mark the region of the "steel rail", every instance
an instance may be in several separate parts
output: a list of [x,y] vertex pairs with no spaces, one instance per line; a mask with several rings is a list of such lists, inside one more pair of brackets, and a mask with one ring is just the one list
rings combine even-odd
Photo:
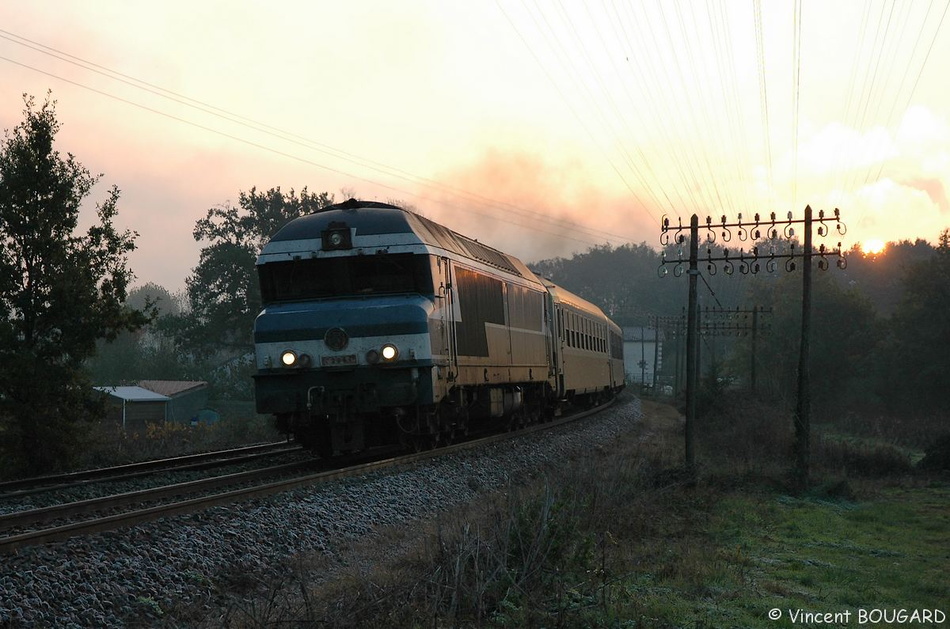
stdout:
[[[9,536],[0,539],[0,554],[12,552],[22,547],[63,540],[79,535],[87,535],[140,524],[169,516],[195,512],[219,505],[268,496],[303,487],[355,476],[393,467],[408,466],[430,459],[471,449],[483,447],[496,443],[559,427],[601,411],[611,405],[614,400],[610,400],[603,405],[545,423],[535,424],[516,431],[505,432],[434,449],[307,475],[250,487],[240,488],[224,492],[107,516]],[[173,485],[163,489],[171,490],[179,486]]]
[[134,478],[149,474],[158,470],[183,471],[234,464],[285,452],[297,450],[301,446],[282,442],[275,442],[224,450],[146,461],[111,467],[0,482],[0,499],[15,498],[62,489],[95,482],[110,482]]
[[277,474],[314,466],[314,460],[296,462],[254,470],[239,472],[156,487],[32,509],[18,511],[0,515],[0,531],[12,529],[63,518],[164,499],[184,494],[208,491],[245,482],[249,482],[272,477]]

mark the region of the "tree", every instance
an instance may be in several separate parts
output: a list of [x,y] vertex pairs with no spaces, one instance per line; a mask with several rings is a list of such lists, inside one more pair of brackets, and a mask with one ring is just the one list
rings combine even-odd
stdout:
[[[814,413],[819,417],[832,417],[841,412],[877,402],[867,379],[874,363],[874,353],[880,338],[880,324],[870,300],[856,288],[842,286],[834,275],[840,271],[833,266],[825,272],[812,269],[812,307],[810,349],[810,396]],[[791,405],[797,396],[798,362],[801,345],[802,261],[798,261],[797,269],[789,273],[781,269],[773,274],[762,271],[749,281],[746,303],[770,309],[765,333],[758,336],[757,359],[760,389],[772,399],[782,399]],[[737,370],[750,363],[751,338],[742,337],[735,360]]]
[[905,410],[920,412],[945,412],[947,392],[950,388],[950,354],[946,351],[950,343],[950,319],[946,314],[950,309],[950,229],[940,233],[938,246],[929,259],[912,264],[906,268],[904,278],[905,291],[890,321],[888,338],[881,360],[885,376],[881,384],[882,390],[889,391],[892,403],[904,405]]
[[229,203],[208,210],[206,217],[197,221],[193,234],[196,241],[208,243],[201,250],[199,263],[186,282],[191,309],[188,322],[183,332],[185,345],[205,356],[216,354],[227,359],[241,356],[251,351],[253,322],[261,308],[261,298],[255,263],[260,250],[275,232],[292,219],[320,210],[333,203],[333,195],[326,193],[310,194],[305,187],[298,196],[292,188],[287,194],[278,187],[259,193],[256,188],[241,193],[237,208]]
[[63,158],[54,148],[54,140],[60,126],[55,117],[55,102],[48,97],[38,110],[33,97],[25,95],[25,120],[6,135],[0,151],[0,446],[5,452],[5,461],[18,472],[36,473],[63,467],[74,452],[84,421],[97,417],[102,405],[95,402],[83,364],[95,351],[97,338],[114,338],[121,330],[134,330],[148,321],[144,313],[124,308],[127,287],[133,276],[126,264],[137,234],[117,231],[114,224],[120,191],[113,185],[104,201],[97,205],[97,221],[83,234],[76,234],[81,204],[102,175],[93,176],[70,154]]
[[172,335],[164,329],[166,320],[178,320],[180,313],[178,299],[162,286],[149,282],[130,291],[125,303],[126,307],[148,313],[152,319],[149,324],[135,331],[123,331],[111,340],[102,339],[98,341],[95,355],[87,363],[87,368],[94,384],[109,386],[131,384],[144,379],[180,379],[186,376],[184,367],[181,363]]
[[927,261],[933,256],[934,248],[927,241],[918,238],[913,242],[906,240],[888,243],[883,251],[877,254],[866,254],[861,251],[859,245],[854,245],[849,252],[847,269],[841,272],[836,272],[833,276],[842,286],[853,286],[868,296],[880,316],[890,317],[897,307],[903,296],[904,288],[904,274],[911,266]]

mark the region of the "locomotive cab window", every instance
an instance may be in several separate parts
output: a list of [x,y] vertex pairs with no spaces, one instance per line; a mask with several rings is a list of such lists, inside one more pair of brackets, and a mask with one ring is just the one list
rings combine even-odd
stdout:
[[433,287],[429,256],[410,254],[378,254],[325,258],[316,258],[269,263],[259,266],[262,299],[265,304],[273,302],[382,294],[417,293],[433,295]]

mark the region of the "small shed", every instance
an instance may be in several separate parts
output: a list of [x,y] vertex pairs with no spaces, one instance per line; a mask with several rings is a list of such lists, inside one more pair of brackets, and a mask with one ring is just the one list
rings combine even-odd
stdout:
[[125,429],[139,429],[150,423],[164,422],[166,420],[167,406],[170,398],[138,386],[99,386],[93,388],[109,396],[107,418],[115,421]]
[[166,420],[177,423],[187,424],[198,420],[201,411],[207,407],[209,392],[209,384],[203,381],[144,380],[137,383],[140,387],[169,398],[167,405]]

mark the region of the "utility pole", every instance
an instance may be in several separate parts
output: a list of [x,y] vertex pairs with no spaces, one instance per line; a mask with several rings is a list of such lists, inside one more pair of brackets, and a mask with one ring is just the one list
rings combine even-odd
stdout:
[[660,352],[660,339],[658,325],[654,324],[654,353],[652,383],[653,394],[657,396],[657,375],[659,370]]
[[750,366],[750,391],[754,394],[757,388],[756,371],[757,340],[758,326],[758,319],[759,311],[758,306],[754,306],[752,313],[753,317],[752,328]]
[[641,369],[641,393],[646,389],[646,379],[645,375],[647,363],[645,359],[645,327],[640,325],[641,329],[640,341],[641,347],[641,359],[638,363]]
[[686,378],[687,400],[685,430],[685,455],[687,472],[691,474],[695,471],[695,441],[696,401],[698,389],[698,376],[699,372],[698,357],[698,345],[699,339],[697,281],[699,273],[698,268],[698,215],[692,214],[690,225],[690,247],[688,289]]
[[[724,243],[732,240],[734,230],[740,241],[758,241],[763,238],[762,229],[766,229],[766,237],[773,243],[768,254],[760,253],[758,245],[753,245],[748,253],[740,248],[737,256],[724,247],[721,255],[713,255],[712,247],[707,247],[704,261],[710,274],[715,274],[720,262],[727,276],[733,274],[737,267],[741,274],[759,273],[763,260],[768,273],[777,270],[777,260],[785,259],[786,272],[795,271],[795,259],[804,258],[802,308],[802,326],[798,372],[798,388],[794,422],[796,437],[795,475],[801,487],[807,486],[809,474],[810,418],[810,384],[809,369],[811,306],[811,266],[813,259],[818,258],[818,268],[825,271],[829,267],[827,255],[837,256],[837,266],[843,270],[848,265],[839,241],[837,249],[829,250],[823,244],[814,252],[812,242],[813,219],[811,206],[806,206],[804,219],[794,219],[789,211],[787,220],[777,220],[774,211],[766,221],[755,213],[754,222],[743,222],[741,213],[735,223],[729,223],[724,215],[720,223],[714,225],[711,217],[706,217],[707,242],[716,242],[718,230]],[[693,214],[690,221],[689,232],[690,245],[688,261],[682,258],[682,247],[678,260],[667,260],[664,249],[659,270],[660,277],[666,276],[666,264],[674,264],[674,276],[682,276],[684,263],[688,262],[689,285],[687,327],[687,374],[686,465],[689,470],[695,470],[694,427],[698,381],[697,356],[699,331],[696,281],[698,274],[698,216]],[[776,253],[774,243],[779,237],[779,228],[787,240],[791,241],[794,235],[794,226],[800,224],[804,226],[804,252],[796,252],[794,242],[789,243],[789,252]],[[680,220],[678,227],[672,227],[668,218],[664,217],[661,228],[661,244],[665,246],[671,243],[670,231],[675,232],[675,241],[681,246],[686,240],[685,228]],[[824,211],[819,211],[817,235],[824,237],[830,233],[825,221],[835,221],[839,235],[846,234],[846,228],[840,219],[840,212],[836,207],[833,218],[825,218]]]
[[801,323],[800,351],[798,369],[798,386],[796,407],[794,417],[796,441],[795,449],[796,457],[796,480],[800,489],[807,488],[809,476],[810,458],[810,342],[812,295],[812,267],[811,263],[812,247],[812,209],[807,205],[805,212],[804,254]]

